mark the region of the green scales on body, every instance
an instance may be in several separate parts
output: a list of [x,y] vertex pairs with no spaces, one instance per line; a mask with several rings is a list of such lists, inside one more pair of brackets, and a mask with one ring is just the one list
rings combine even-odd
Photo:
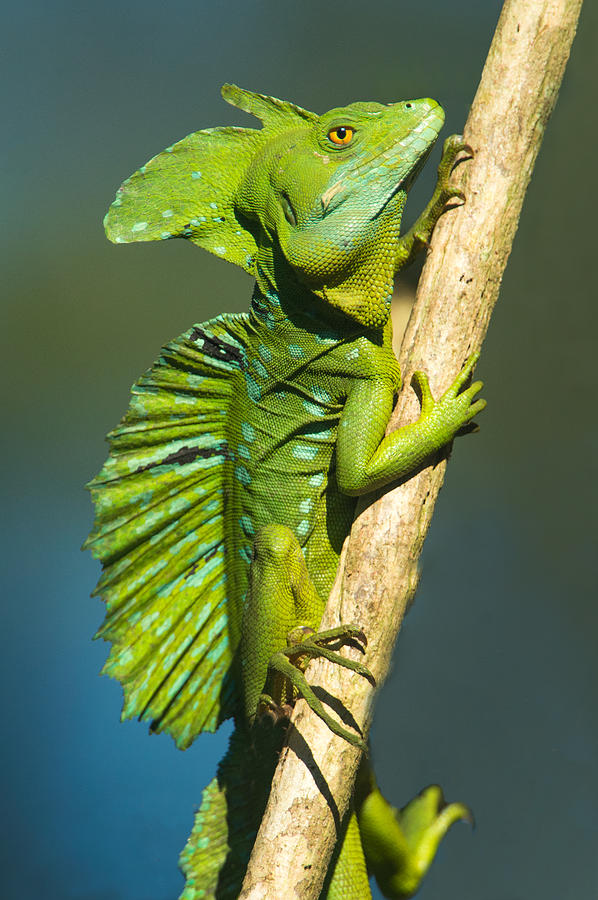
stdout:
[[[216,128],[194,133],[151,160],[122,185],[105,221],[108,237],[117,242],[183,237],[242,267],[257,279],[249,314],[223,315],[193,328],[163,349],[159,360],[135,385],[128,413],[110,436],[111,455],[91,486],[97,516],[88,544],[105,568],[97,589],[108,607],[100,634],[113,644],[104,670],[124,685],[124,716],[148,720],[153,731],[168,731],[181,749],[231,716],[236,722],[229,750],[204,795],[180,863],[186,876],[183,900],[237,898],[285,731],[285,712],[298,694],[339,734],[359,745],[362,739],[330,717],[302,674],[305,660],[321,654],[367,678],[369,671],[339,654],[343,644],[364,640],[357,622],[325,635],[317,631],[358,496],[411,474],[435,456],[483,407],[479,381],[467,387],[476,360],[472,356],[450,390],[436,403],[421,372],[416,377],[422,400],[420,420],[384,437],[401,379],[391,347],[390,302],[394,275],[426,244],[448,200],[460,194],[447,182],[456,157],[465,147],[456,136],[446,141],[434,196],[411,230],[400,236],[401,215],[409,188],[436,139],[445,116],[432,99],[389,104],[359,103],[318,116],[292,104],[227,85],[222,91],[226,100],[261,119],[264,128]],[[322,897],[361,900],[370,896],[367,874],[374,874],[386,897],[409,897],[417,888],[447,828],[468,813],[460,803],[444,806],[439,788],[429,788],[398,812],[378,792],[369,764],[362,762],[352,809],[343,826]]]

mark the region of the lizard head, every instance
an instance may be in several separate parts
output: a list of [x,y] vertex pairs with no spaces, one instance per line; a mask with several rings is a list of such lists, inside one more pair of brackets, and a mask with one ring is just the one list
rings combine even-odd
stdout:
[[225,84],[222,95],[228,102],[260,118],[263,128],[214,128],[196,132],[159,154],[123,183],[104,221],[109,239],[118,242],[184,237],[275,285],[281,264],[314,294],[367,327],[382,325],[388,317],[401,217],[408,189],[436,140],[445,116],[436,101],[425,99],[388,104],[356,103],[318,115],[287,102]]
[[237,207],[250,219],[259,221],[264,239],[277,244],[300,281],[327,302],[367,326],[383,325],[388,316],[402,212],[410,185],[421,168],[442,127],[445,115],[435,100],[423,99],[384,105],[376,103],[356,103],[295,124],[294,128],[271,139],[255,156],[237,194]]

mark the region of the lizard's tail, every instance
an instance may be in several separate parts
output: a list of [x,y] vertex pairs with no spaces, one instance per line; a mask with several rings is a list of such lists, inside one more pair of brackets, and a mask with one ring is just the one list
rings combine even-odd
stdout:
[[201,806],[196,815],[193,830],[180,857],[180,866],[186,878],[186,884],[179,900],[235,900],[239,895],[245,872],[268,797],[272,778],[282,744],[286,723],[273,724],[265,719],[249,730],[237,729],[232,734],[228,751],[219,766],[217,775],[204,790]]

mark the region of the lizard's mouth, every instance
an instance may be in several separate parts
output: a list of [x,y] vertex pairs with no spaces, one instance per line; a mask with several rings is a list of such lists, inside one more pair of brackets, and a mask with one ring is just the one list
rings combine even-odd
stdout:
[[395,191],[402,190],[409,190],[412,184],[415,180],[424,166],[433,148],[435,142],[434,140],[421,155],[412,169],[399,183]]

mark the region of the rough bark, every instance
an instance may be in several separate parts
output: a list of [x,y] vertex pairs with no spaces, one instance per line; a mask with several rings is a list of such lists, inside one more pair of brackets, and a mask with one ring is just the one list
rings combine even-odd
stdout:
[[[418,417],[419,407],[409,383],[415,369],[427,371],[434,396],[438,397],[454,379],[468,355],[481,347],[496,299],[538,150],[557,96],[575,32],[582,0],[506,0],[463,135],[475,152],[475,159],[457,167],[452,179],[467,195],[466,205],[443,216],[433,235],[432,247],[421,277],[416,301],[401,348],[400,360],[405,386],[388,428],[395,428]],[[244,900],[270,900],[318,898],[341,820],[347,810],[360,753],[335,735],[301,701],[296,704],[288,739],[273,780],[270,798],[240,896]],[[384,680],[405,609],[417,586],[419,557],[446,469],[446,459],[360,507],[349,539],[345,543],[337,577],[321,626],[327,629],[341,623],[359,622],[369,639],[365,661],[380,684]],[[365,680],[321,659],[309,664],[308,679],[341,702],[367,734],[372,715],[373,691]]]

